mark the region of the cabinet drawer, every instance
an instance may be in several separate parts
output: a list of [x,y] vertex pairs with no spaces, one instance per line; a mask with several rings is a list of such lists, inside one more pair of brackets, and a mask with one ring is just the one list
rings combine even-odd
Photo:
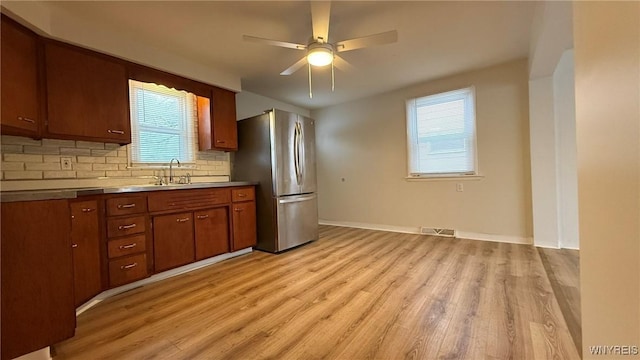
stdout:
[[232,201],[235,202],[254,200],[255,198],[255,192],[254,187],[246,187],[248,188],[244,188],[232,189]]
[[147,271],[146,254],[139,254],[115,260],[111,260],[109,263],[109,281],[110,287],[114,287],[135,281],[147,277]]
[[107,224],[107,233],[108,237],[116,237],[129,235],[133,234],[144,233],[146,229],[146,217],[143,215],[139,216],[131,217],[124,218],[108,219]]
[[205,208],[215,205],[223,205],[231,202],[230,190],[227,188],[217,189],[176,190],[170,191],[163,191],[155,193],[149,195],[148,201],[149,205],[149,211],[153,212],[158,211],[177,210],[175,211]]
[[126,215],[131,214],[143,213],[147,211],[146,197],[140,196],[133,197],[123,197],[111,198],[106,201],[107,215],[110,216]]
[[146,239],[145,235],[137,235],[109,241],[108,244],[108,258],[114,258],[144,252],[146,245]]

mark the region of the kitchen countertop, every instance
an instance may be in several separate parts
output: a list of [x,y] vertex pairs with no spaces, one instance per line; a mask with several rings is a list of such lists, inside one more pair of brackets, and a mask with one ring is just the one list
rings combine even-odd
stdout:
[[234,181],[230,182],[209,182],[186,184],[156,185],[151,184],[143,185],[132,185],[113,187],[97,187],[87,188],[65,189],[30,190],[20,191],[4,191],[0,192],[0,202],[6,202],[29,201],[63,199],[71,199],[80,196],[106,194],[129,193],[155,191],[161,191],[185,189],[213,188],[218,187],[231,187],[257,185],[259,182],[249,181]]

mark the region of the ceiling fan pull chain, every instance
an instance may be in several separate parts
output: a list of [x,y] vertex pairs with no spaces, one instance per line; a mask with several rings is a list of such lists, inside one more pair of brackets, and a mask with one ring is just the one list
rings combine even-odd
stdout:
[[309,82],[309,97],[312,98],[312,78],[311,69],[311,65],[312,64],[308,63]]
[[332,59],[331,66],[331,89],[333,93],[335,86],[334,68],[334,63]]

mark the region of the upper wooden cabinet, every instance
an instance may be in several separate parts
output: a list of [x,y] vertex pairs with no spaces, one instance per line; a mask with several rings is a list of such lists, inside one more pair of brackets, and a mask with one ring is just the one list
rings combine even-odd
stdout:
[[55,42],[46,42],[45,47],[46,81],[48,120],[43,137],[54,137],[126,144],[131,142],[129,113],[128,80],[126,66],[106,56]]
[[200,151],[210,150],[235,151],[238,149],[237,134],[235,92],[230,91],[214,87],[212,89],[211,99],[198,97],[199,135],[199,147]]
[[36,137],[38,133],[40,120],[38,70],[38,54],[39,40],[37,35],[2,15],[1,22],[1,75],[1,134]]

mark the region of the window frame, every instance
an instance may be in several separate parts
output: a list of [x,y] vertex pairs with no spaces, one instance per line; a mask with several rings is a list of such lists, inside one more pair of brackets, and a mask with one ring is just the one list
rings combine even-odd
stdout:
[[129,79],[130,123],[131,121],[132,137],[128,159],[129,163],[129,168],[164,168],[170,163],[171,159],[155,162],[146,162],[136,161],[134,151],[136,147],[140,150],[140,132],[141,126],[137,120],[136,109],[133,105],[134,101],[133,97],[136,90],[139,89],[174,95],[178,93],[183,97],[184,105],[184,112],[183,123],[180,130],[176,131],[167,131],[167,133],[178,134],[186,143],[184,149],[186,154],[190,155],[190,159],[181,159],[179,153],[172,157],[178,159],[182,165],[189,167],[195,166],[197,159],[197,127],[195,124],[195,119],[197,115],[197,108],[194,103],[195,101],[195,95],[186,91],[168,87],[164,85],[139,81],[134,79]]
[[[468,87],[412,98],[406,100],[407,149],[407,175],[406,179],[444,179],[449,178],[456,179],[481,177],[478,166],[477,126],[476,111],[476,98],[474,85]],[[461,99],[465,101],[465,127],[469,122],[472,127],[472,134],[468,139],[473,143],[471,144],[473,153],[472,157],[473,171],[429,172],[421,172],[417,171],[419,167],[417,164],[418,160],[418,135],[417,102],[425,102],[429,105],[441,104]]]

